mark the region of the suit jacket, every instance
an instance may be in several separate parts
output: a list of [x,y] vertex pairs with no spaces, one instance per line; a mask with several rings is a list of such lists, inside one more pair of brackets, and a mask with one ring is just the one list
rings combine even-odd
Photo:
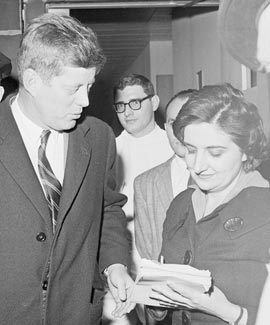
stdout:
[[135,238],[136,246],[141,257],[144,258],[158,260],[162,242],[162,235],[163,223],[166,216],[166,212],[173,198],[173,192],[171,180],[171,164],[174,156],[164,163],[153,168],[143,173],[136,178],[134,182],[134,199],[135,221]]
[[[163,230],[163,243],[161,252],[167,263],[188,264],[202,270],[210,270],[215,286],[222,290],[229,301],[248,309],[248,325],[254,325],[258,306],[262,290],[267,274],[265,264],[269,262],[270,232],[270,220],[269,216],[270,204],[270,189],[251,186],[244,189],[232,199],[216,208],[213,212],[196,222],[192,201],[192,195],[193,189],[188,189],[177,196],[172,202],[168,210]],[[212,324],[219,325],[228,323],[216,317],[197,310],[185,310],[184,308],[173,312],[173,325],[187,324],[198,325],[207,325]]]
[[76,127],[67,134],[69,138],[64,179],[56,232],[53,236],[49,210],[42,189],[31,162],[8,104],[6,101],[0,105],[0,262],[0,324],[24,325],[41,324],[42,300],[42,285],[49,269],[49,278],[47,292],[47,303],[45,307],[45,324],[71,324],[90,324],[91,291],[99,246],[100,271],[114,263],[128,264],[125,219],[121,206],[126,202],[126,198],[115,191],[115,174],[114,170],[115,152],[115,140],[111,129],[104,123],[97,119],[89,117],[79,122]]

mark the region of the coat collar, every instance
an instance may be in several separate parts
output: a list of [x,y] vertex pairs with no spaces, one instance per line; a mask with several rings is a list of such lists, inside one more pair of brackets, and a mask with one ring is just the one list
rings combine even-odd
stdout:
[[86,135],[90,130],[90,126],[79,125],[77,128],[68,133],[68,146],[67,153],[63,186],[61,197],[59,210],[58,217],[59,224],[65,216],[75,197],[85,176],[88,166],[89,166],[92,148],[90,141],[86,141]]
[[[52,229],[49,211],[44,194],[25,147],[16,123],[12,114],[8,100],[0,104],[0,162],[29,199],[35,208],[45,221],[49,229]],[[70,207],[79,189],[89,165],[91,154],[91,145],[85,138],[90,130],[90,124],[79,123],[76,128],[67,133],[68,143],[64,180],[58,217],[58,222],[60,224]]]
[[[266,204],[269,200],[269,190],[263,190],[265,189],[269,189],[269,183],[256,171],[252,171],[248,173],[242,172],[239,177],[236,183],[227,194],[222,203],[213,211],[207,216],[199,220],[199,222],[204,222],[218,215],[219,215],[219,219],[222,224],[225,231],[230,238],[235,238],[254,229],[254,227],[260,227],[264,224],[269,222],[267,217],[268,212],[264,211]],[[193,192],[192,199],[194,209],[194,213],[196,213],[194,202],[196,200],[197,207],[199,204],[204,205],[202,196],[198,195],[198,189]],[[210,232],[205,234],[205,239],[209,236]],[[257,212],[261,210],[262,214]]]
[[[253,171],[246,173],[243,170],[238,177],[235,183],[231,189],[225,195],[222,200],[222,204],[226,203],[232,199],[245,188],[253,186],[258,187],[269,187],[269,183],[261,176],[259,172]],[[206,195],[200,190],[196,184],[189,187],[196,188],[192,195],[192,201],[194,209],[195,215],[198,214],[198,218],[196,219],[201,219],[200,214],[201,216],[204,212],[206,201]]]
[[48,226],[50,226],[50,216],[49,211],[41,186],[34,170],[16,123],[13,116],[7,99],[0,107],[0,162],[25,194],[39,213],[44,219]]

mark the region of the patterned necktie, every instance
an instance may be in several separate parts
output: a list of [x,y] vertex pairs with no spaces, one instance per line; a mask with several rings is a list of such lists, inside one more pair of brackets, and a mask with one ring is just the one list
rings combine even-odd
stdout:
[[57,216],[59,208],[59,204],[60,200],[62,187],[60,183],[54,174],[49,163],[45,153],[47,144],[48,138],[51,132],[48,130],[43,130],[41,137],[41,142],[40,146],[38,150],[38,167],[41,179],[42,184],[46,193],[46,197],[50,211],[52,220],[53,232],[54,234],[56,228],[57,220]]

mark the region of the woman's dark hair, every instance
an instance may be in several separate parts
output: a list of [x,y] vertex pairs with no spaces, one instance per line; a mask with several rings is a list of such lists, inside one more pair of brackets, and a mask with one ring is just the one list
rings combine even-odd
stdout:
[[183,142],[185,127],[191,124],[206,123],[215,124],[224,132],[230,136],[233,141],[247,157],[247,161],[244,162],[244,170],[247,172],[254,169],[259,166],[262,161],[268,158],[267,145],[267,141],[263,129],[262,120],[255,105],[247,101],[240,90],[236,89],[228,84],[206,86],[197,92],[191,95],[189,99],[183,106],[173,124],[173,130],[176,137]]

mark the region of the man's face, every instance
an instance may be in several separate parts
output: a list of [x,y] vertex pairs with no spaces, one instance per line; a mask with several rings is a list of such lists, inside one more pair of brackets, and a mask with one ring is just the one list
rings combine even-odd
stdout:
[[80,117],[84,107],[88,106],[89,102],[88,95],[90,89],[95,80],[96,68],[64,67],[61,75],[53,77],[49,82],[46,83],[40,79],[34,98],[35,103],[34,104],[36,109],[27,114],[35,123],[45,129],[50,128],[59,131],[67,130],[73,128],[76,124],[76,122]]
[[261,65],[261,70],[262,70],[268,73],[270,72],[270,5],[268,5],[262,13],[259,19],[258,24],[258,30],[257,51],[257,58]]
[[184,157],[186,149],[185,148],[182,144],[175,136],[173,132],[172,124],[175,120],[180,110],[184,104],[187,100],[187,98],[175,98],[169,105],[167,108],[166,115],[166,120],[165,127],[169,141],[170,144],[173,150],[178,156],[183,157]]
[[[154,98],[150,98],[141,102],[141,109],[135,111],[131,109],[128,104],[125,107],[125,111],[122,113],[117,113],[120,122],[123,127],[127,132],[136,137],[141,137],[151,132],[154,128],[155,124],[154,115],[154,111],[158,108],[154,101]],[[135,99],[142,99],[147,96],[142,87],[138,85],[126,86],[123,90],[118,90],[116,94],[115,103],[122,102],[127,103]]]

